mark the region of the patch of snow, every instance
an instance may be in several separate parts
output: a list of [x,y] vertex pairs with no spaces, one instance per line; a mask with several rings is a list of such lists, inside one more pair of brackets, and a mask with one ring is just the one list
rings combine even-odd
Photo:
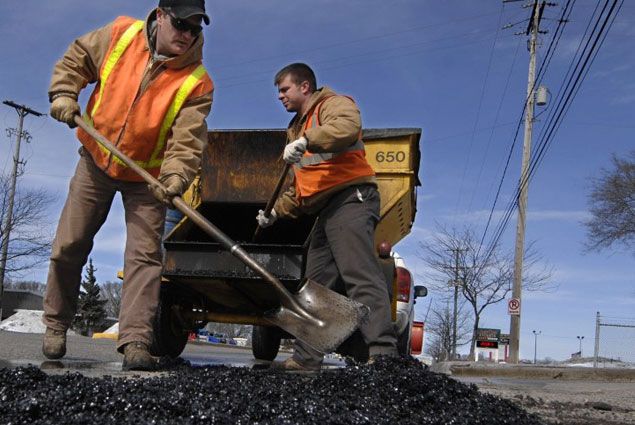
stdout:
[[43,311],[39,310],[24,310],[18,309],[15,314],[0,322],[0,330],[14,332],[29,333],[44,334],[46,329],[45,325],[42,322]]
[[119,323],[117,322],[112,326],[104,331],[103,332],[103,333],[110,334],[118,334],[119,328]]
[[567,363],[563,364],[564,366],[569,367],[578,367],[589,368],[593,368],[594,366],[593,362],[589,362],[591,363]]

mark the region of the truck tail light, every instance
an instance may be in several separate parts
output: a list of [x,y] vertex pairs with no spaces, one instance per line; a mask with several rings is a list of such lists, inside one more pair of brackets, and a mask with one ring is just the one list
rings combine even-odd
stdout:
[[397,281],[397,301],[404,302],[408,303],[410,298],[410,293],[411,289],[412,279],[410,272],[406,269],[402,267],[396,267]]

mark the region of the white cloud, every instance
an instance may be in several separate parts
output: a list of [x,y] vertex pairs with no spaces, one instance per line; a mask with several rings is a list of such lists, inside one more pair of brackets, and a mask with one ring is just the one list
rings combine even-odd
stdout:
[[[580,210],[535,210],[527,212],[527,221],[573,221],[578,222],[589,219],[590,215],[588,211]],[[450,216],[456,220],[471,223],[483,223],[488,219],[490,212],[489,210],[480,210],[467,213]],[[501,220],[504,216],[505,212],[501,210],[496,210],[492,215],[492,222],[495,223]],[[510,218],[510,220],[516,221],[516,212]]]

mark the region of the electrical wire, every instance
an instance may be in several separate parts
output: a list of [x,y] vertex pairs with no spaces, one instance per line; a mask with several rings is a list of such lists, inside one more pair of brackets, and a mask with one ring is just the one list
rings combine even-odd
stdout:
[[[519,118],[516,130],[507,158],[505,165],[497,190],[495,197],[477,252],[478,256],[486,238],[501,191],[513,152],[515,148],[520,130],[528,103],[529,97],[527,97],[524,102],[522,111]],[[533,94],[534,88],[542,79],[547,69],[553,55],[556,50],[559,40],[562,35],[563,31],[559,31],[560,27],[564,28],[563,24],[567,22],[576,0],[572,2],[568,1],[564,8],[556,30],[547,51],[546,57],[538,72],[539,77],[528,92]],[[494,231],[494,235],[486,251],[485,259],[488,259],[497,245],[506,227],[517,202],[517,197],[514,197],[508,204],[502,218]]]
[[[487,158],[489,151],[495,132],[496,125],[498,121],[502,108],[503,102],[507,94],[511,79],[518,55],[520,44],[521,46],[521,40],[518,41],[516,49],[510,69],[508,74],[503,93],[501,97],[494,121],[494,125],[492,128],[486,147],[485,151],[484,158]],[[485,160],[483,160],[477,177],[475,187],[478,187],[481,178],[485,163]],[[468,209],[468,211],[471,209],[476,191],[477,190],[473,190]],[[489,199],[490,192],[485,199]]]
[[485,92],[490,73],[497,42],[500,31],[504,9],[504,3],[501,3],[499,18],[496,28],[497,28],[493,43],[491,48],[484,80],[481,89],[479,100],[477,107],[477,111],[470,139],[469,146],[464,166],[462,168],[462,174],[457,194],[458,194],[456,203],[454,216],[456,217],[462,195],[464,183],[467,171],[469,167],[476,132],[481,114],[483,100],[485,96]]
[[[555,133],[561,124],[565,114],[568,109],[592,63],[604,41],[608,32],[612,26],[618,13],[621,8],[624,0],[616,10],[616,6],[619,0],[614,0],[612,5],[594,39],[589,50],[585,49],[589,45],[600,22],[609,0],[607,0],[604,7],[595,22],[594,28],[590,35],[574,69],[578,70],[575,76],[572,73],[566,85],[566,88],[572,87],[567,94],[562,97],[558,103],[557,111],[552,114],[549,123],[545,128],[548,128],[537,149],[538,155],[535,156],[530,163],[527,175],[522,176],[517,187],[516,193],[511,202],[512,206],[507,209],[503,223],[500,227],[501,229],[505,228],[511,214],[516,208],[521,190],[535,174],[537,167],[541,162],[547,149],[552,142]],[[490,247],[496,246],[502,232],[502,230],[493,241]],[[486,259],[491,254],[488,249]],[[580,43],[580,45],[584,42],[584,37]]]

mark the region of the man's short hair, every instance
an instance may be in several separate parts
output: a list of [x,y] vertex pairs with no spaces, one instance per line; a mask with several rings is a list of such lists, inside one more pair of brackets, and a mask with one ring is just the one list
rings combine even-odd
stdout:
[[317,90],[317,84],[315,75],[312,69],[307,65],[303,63],[293,63],[282,68],[275,76],[274,81],[274,85],[278,85],[287,75],[290,75],[292,80],[296,85],[300,85],[303,81],[308,81],[310,91],[313,92]]

